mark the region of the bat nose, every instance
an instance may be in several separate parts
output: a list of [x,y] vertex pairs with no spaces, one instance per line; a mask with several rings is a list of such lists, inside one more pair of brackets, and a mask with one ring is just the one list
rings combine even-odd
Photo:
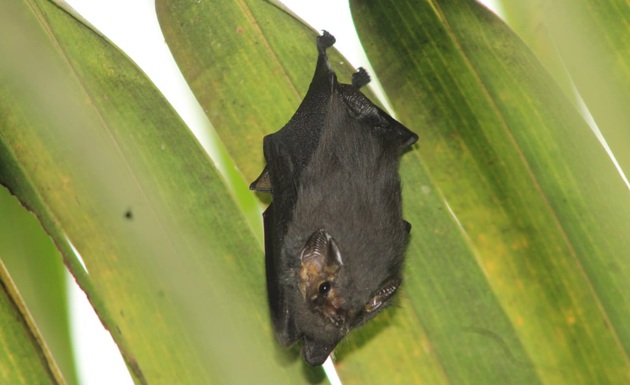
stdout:
[[328,317],[333,324],[338,327],[342,326],[345,322],[346,317],[344,313],[340,311],[335,311],[331,313],[333,314],[328,314]]

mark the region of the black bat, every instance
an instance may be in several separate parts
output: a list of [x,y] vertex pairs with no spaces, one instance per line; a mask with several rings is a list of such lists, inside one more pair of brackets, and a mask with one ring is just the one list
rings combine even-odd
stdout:
[[305,98],[292,118],[281,130],[264,138],[263,148],[267,166],[250,188],[271,193],[274,199],[264,213],[266,272],[269,305],[275,335],[279,344],[286,347],[302,340],[304,360],[311,365],[321,365],[344,336],[351,330],[365,323],[388,305],[401,283],[403,256],[411,226],[402,217],[400,178],[397,174],[401,152],[417,140],[417,136],[367,99],[359,90],[371,80],[362,67],[352,76],[352,84],[341,84],[329,64],[325,50],[335,44],[335,38],[325,30],[317,39],[318,58],[315,73]]

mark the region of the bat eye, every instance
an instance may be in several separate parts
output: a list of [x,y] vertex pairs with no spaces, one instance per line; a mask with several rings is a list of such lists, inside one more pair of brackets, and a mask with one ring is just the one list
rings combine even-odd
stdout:
[[323,281],[319,286],[319,292],[321,295],[325,295],[326,294],[330,291],[331,287],[331,285],[329,281]]

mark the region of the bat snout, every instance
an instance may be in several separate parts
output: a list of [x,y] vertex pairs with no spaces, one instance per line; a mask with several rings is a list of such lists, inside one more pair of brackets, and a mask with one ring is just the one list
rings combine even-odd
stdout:
[[329,306],[324,308],[323,312],[330,322],[337,327],[341,327],[345,324],[346,318],[346,312],[340,309],[334,308],[333,306]]

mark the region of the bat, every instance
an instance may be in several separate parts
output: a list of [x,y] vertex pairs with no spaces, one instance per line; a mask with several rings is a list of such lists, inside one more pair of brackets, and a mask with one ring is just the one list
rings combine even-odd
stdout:
[[272,201],[264,213],[266,279],[270,313],[276,340],[284,348],[301,341],[304,360],[311,366],[321,365],[349,331],[365,323],[388,305],[401,284],[403,259],[411,225],[402,218],[401,185],[398,171],[401,153],[418,139],[416,135],[374,104],[358,90],[371,80],[366,71],[361,68],[352,76],[352,84],[339,83],[325,51],[335,43],[335,38],[324,30],[317,40],[318,57],[314,75],[306,95],[290,121],[277,132],[266,136],[262,142],[266,165],[261,175],[251,184],[250,189],[271,193]]

